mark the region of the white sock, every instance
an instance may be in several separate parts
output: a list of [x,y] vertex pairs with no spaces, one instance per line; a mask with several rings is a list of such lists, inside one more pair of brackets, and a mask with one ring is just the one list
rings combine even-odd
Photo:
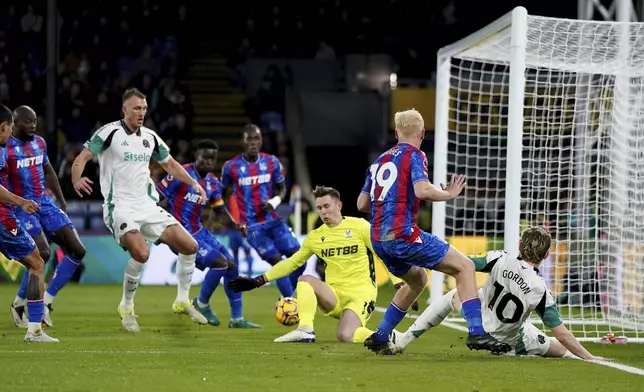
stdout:
[[198,298],[197,301],[197,305],[201,308],[203,308],[208,306],[210,305],[206,303],[202,303]]
[[55,296],[53,296],[46,291],[45,292],[44,297],[44,301],[45,305],[51,304],[55,298]]
[[452,299],[457,290],[454,289],[441,297],[441,298],[429,306],[414,322],[403,335],[403,343],[405,347],[414,340],[421,336],[426,331],[440,324],[449,314],[453,309]]
[[20,298],[19,296],[16,296],[13,302],[13,305],[16,307],[20,306],[24,306],[26,301],[24,298]]
[[42,330],[41,322],[28,322],[28,332],[36,333],[37,334],[43,331]]
[[196,254],[189,255],[179,254],[177,262],[176,273],[178,281],[176,302],[183,303],[190,303],[189,292],[195,267]]
[[120,306],[121,309],[126,310],[131,309],[134,305],[133,301],[139,282],[144,264],[138,262],[132,258],[130,258],[126,267],[124,275],[123,290],[123,294]]

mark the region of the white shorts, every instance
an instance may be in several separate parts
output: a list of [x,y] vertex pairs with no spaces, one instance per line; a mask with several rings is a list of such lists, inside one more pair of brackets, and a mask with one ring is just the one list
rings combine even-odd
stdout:
[[[525,322],[520,330],[518,338],[512,350],[508,355],[525,356],[544,356],[550,347],[551,339],[531,323]],[[494,332],[490,334],[494,337]]]
[[120,241],[123,235],[132,231],[139,231],[147,241],[153,242],[157,241],[167,227],[180,224],[170,213],[155,204],[149,204],[145,203],[137,208],[129,206],[120,207],[116,206],[112,209],[106,206],[104,208],[104,220],[107,227],[111,231],[119,245],[121,245]]

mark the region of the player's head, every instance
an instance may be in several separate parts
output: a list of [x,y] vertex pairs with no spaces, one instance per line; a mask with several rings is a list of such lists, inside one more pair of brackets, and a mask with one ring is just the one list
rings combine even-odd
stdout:
[[394,117],[395,129],[395,134],[398,141],[412,144],[419,147],[424,137],[424,120],[421,114],[416,109],[411,109],[409,110],[397,112]]
[[4,147],[8,141],[11,136],[12,132],[12,128],[14,123],[14,119],[11,110],[4,105],[0,104],[0,146]]
[[[143,125],[148,108],[145,94],[135,88],[130,88],[123,93],[122,100],[122,109],[125,123],[129,126],[137,129]],[[133,132],[136,129],[132,129]]]
[[341,211],[342,205],[339,192],[335,189],[331,187],[322,186],[318,186],[312,191],[315,198],[316,209],[323,222],[328,225],[338,225],[342,219]]
[[521,258],[527,262],[538,265],[548,256],[551,245],[551,237],[550,235],[543,226],[532,226],[527,228],[522,232],[519,247],[519,251]]
[[198,142],[197,147],[195,154],[195,166],[200,173],[205,173],[214,172],[218,154],[218,146],[216,142],[212,140],[206,139]]
[[14,124],[13,128],[14,132],[19,139],[24,140],[33,140],[36,130],[37,120],[37,116],[34,110],[28,106],[20,106],[15,109],[13,113],[14,119]]
[[258,126],[253,124],[249,124],[243,127],[242,135],[244,150],[245,154],[252,156],[256,156],[260,152],[262,144],[262,136],[261,131]]

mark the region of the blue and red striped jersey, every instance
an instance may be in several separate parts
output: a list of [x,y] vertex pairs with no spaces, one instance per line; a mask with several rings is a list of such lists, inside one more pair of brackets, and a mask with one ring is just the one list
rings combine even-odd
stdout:
[[403,239],[412,243],[419,236],[420,232],[416,222],[416,217],[420,201],[414,195],[414,183],[421,181],[429,181],[426,154],[422,151],[408,143],[399,143],[378,157],[369,168],[362,192],[369,195],[371,200],[371,238],[375,241],[391,241],[397,239]]
[[[186,229],[189,233],[194,234],[200,231],[202,227],[200,220],[204,205],[200,204],[200,197],[193,187],[173,178],[169,173],[166,177],[157,184],[157,190],[168,199],[168,210]],[[208,173],[205,177],[201,177],[193,164],[187,164],[183,166],[193,179],[198,181],[205,191],[208,198],[206,205],[215,208],[224,207],[224,202],[222,196],[222,186],[213,173]]]
[[222,183],[225,188],[233,187],[234,192],[240,216],[240,222],[249,225],[280,219],[276,211],[266,212],[263,208],[267,201],[275,196],[276,184],[285,181],[283,168],[278,158],[270,154],[260,153],[256,162],[248,162],[241,154],[227,161],[222,168]]
[[26,199],[37,201],[51,198],[46,191],[45,174],[44,165],[49,163],[46,144],[42,137],[36,135],[32,141],[23,142],[12,136],[7,143],[7,164],[9,171],[9,190],[14,193]]
[[[16,228],[14,209],[13,205],[6,203],[0,203],[0,224],[1,224],[10,230]],[[6,147],[4,148],[0,148],[0,185],[1,185],[9,190],[8,181],[9,169],[6,161],[7,155],[7,151]]]

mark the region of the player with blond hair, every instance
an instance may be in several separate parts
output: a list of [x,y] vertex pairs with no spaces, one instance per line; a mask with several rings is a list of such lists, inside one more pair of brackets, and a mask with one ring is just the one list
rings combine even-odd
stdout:
[[105,223],[119,245],[126,249],[131,256],[125,270],[122,299],[117,309],[125,331],[140,332],[134,309],[134,297],[143,269],[150,253],[147,241],[154,243],[159,240],[179,253],[176,269],[178,292],[172,307],[175,313],[185,314],[198,324],[207,324],[206,318],[194,308],[190,300],[189,293],[198,247],[197,243],[172,215],[157,205],[159,198],[155,185],[150,177],[149,165],[152,160],[158,162],[165,171],[176,179],[191,186],[202,204],[208,200],[206,194],[199,181],[195,180],[169,153],[169,148],[153,130],[143,126],[148,107],[145,95],[136,89],[128,89],[124,94],[122,100],[123,119],[105,125],[97,130],[87,142],[72,166],[72,180],[75,191],[81,197],[92,192],[92,181],[82,175],[86,163],[98,155],[100,170],[100,187],[105,201],[103,206]]
[[[239,277],[229,283],[230,287],[237,291],[246,291],[260,287],[266,283],[287,276],[305,263],[314,254],[326,262],[325,282],[310,275],[300,276],[296,287],[300,320],[298,328],[276,339],[275,342],[315,342],[315,334],[313,326],[315,312],[318,307],[325,315],[340,319],[336,333],[337,341],[361,343],[373,332],[365,327],[374,309],[377,296],[377,288],[373,250],[370,239],[370,225],[365,219],[350,217],[343,217],[341,212],[342,206],[339,192],[332,187],[317,186],[313,192],[317,211],[324,224],[308,234],[301,247],[294,255],[278,263],[261,276],[255,278]],[[401,281],[392,277],[395,284]]]
[[365,347],[379,354],[391,354],[396,340],[394,329],[403,319],[408,309],[426,287],[427,275],[423,268],[434,269],[452,276],[456,279],[457,289],[463,302],[463,312],[468,324],[469,334],[466,344],[471,349],[483,349],[498,353],[511,351],[510,345],[499,341],[486,332],[483,326],[480,301],[477,294],[474,264],[470,260],[443,240],[421,230],[415,222],[420,200],[442,202],[456,198],[462,191],[465,185],[464,176],[452,176],[450,183],[438,189],[431,184],[428,177],[427,159],[424,153],[419,149],[425,134],[423,116],[417,111],[412,109],[395,113],[395,132],[398,143],[380,156],[368,169],[365,183],[357,201],[358,209],[364,212],[371,212],[371,239],[375,253],[381,258],[392,274],[403,279],[408,284],[396,293],[375,333],[365,341]]
[[[483,307],[483,326],[495,338],[512,346],[515,355],[520,356],[568,357],[573,356],[588,360],[600,360],[604,358],[594,356],[587,351],[564,325],[554,299],[545,282],[537,273],[542,260],[548,257],[551,246],[551,236],[542,226],[534,226],[524,230],[521,237],[519,250],[520,258],[513,258],[503,251],[493,251],[468,257],[473,261],[477,271],[490,274],[485,286],[478,291]],[[396,342],[394,352],[401,352],[412,342],[428,330],[440,324],[452,310],[461,311],[459,298],[456,290],[452,290],[430,305]],[[527,319],[534,310],[545,326],[550,329],[555,339],[549,339]]]

